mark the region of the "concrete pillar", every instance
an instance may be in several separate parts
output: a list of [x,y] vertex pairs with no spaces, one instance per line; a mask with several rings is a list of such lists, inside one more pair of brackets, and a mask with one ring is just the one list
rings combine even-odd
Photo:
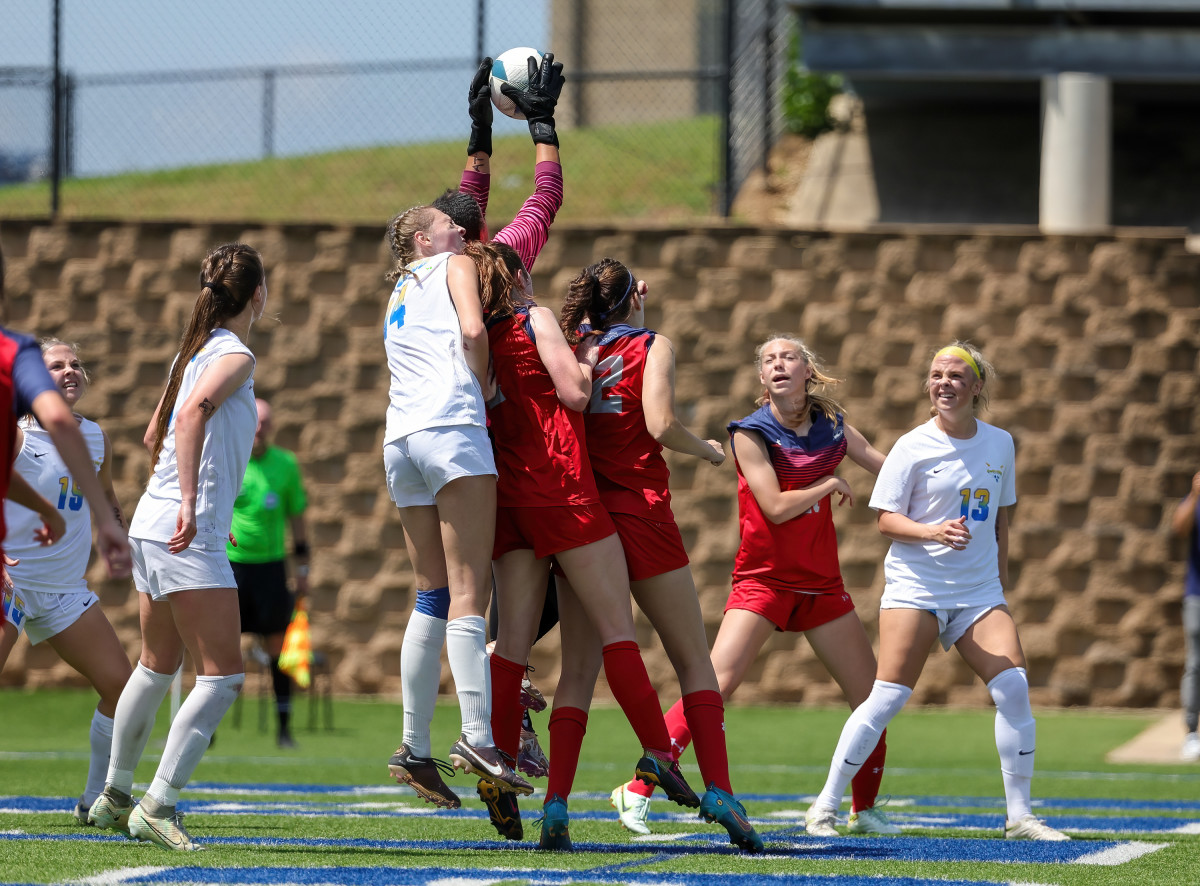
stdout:
[[1039,225],[1046,233],[1084,233],[1106,228],[1111,224],[1111,87],[1108,78],[1091,74],[1066,72],[1042,78],[1042,138]]

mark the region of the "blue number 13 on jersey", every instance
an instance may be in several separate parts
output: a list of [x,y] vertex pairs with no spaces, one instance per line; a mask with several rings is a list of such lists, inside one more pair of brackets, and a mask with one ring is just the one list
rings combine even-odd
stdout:
[[[983,487],[976,489],[964,488],[960,490],[961,500],[960,516],[969,518],[975,521],[982,522],[987,520],[989,509],[990,494],[988,489]],[[976,499],[977,507],[971,508],[971,498]]]

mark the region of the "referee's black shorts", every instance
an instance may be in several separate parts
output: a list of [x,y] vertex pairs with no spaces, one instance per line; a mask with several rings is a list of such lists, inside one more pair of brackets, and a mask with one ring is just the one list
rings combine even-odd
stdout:
[[294,597],[288,589],[285,560],[257,564],[231,562],[238,589],[242,632],[266,635],[284,633],[290,621],[294,606]]

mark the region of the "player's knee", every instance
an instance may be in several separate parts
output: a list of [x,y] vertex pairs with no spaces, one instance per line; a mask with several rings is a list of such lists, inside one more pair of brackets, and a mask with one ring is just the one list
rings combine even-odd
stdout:
[[870,713],[872,719],[884,726],[894,717],[898,714],[912,694],[912,688],[896,683],[879,680],[875,680],[868,698],[861,707],[866,707]]
[[450,595],[448,587],[437,588],[417,591],[415,610],[428,616],[442,620],[447,620],[450,604]]
[[93,685],[100,699],[99,706],[107,716],[111,717],[122,692],[128,680],[129,672],[120,677],[112,676],[106,676],[94,682]]
[[1020,667],[1013,667],[1003,671],[986,684],[999,713],[1015,723],[1024,723],[1033,720],[1032,710],[1030,705],[1028,681],[1025,669]]
[[863,761],[873,752],[888,724],[902,708],[912,693],[912,689],[903,685],[876,680],[866,701],[853,712],[847,723],[847,730],[844,734],[848,740],[847,749],[847,759]]
[[720,692],[724,701],[728,703],[744,680],[747,669],[738,663],[714,663],[714,671]]

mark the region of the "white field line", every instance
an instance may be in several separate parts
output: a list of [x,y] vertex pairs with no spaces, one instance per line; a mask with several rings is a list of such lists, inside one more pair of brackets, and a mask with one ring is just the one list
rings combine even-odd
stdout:
[[171,869],[164,866],[146,866],[131,868],[120,868],[83,878],[72,882],[86,886],[117,886],[135,878],[149,877]]
[[1114,866],[1120,865],[1165,848],[1172,844],[1162,843],[1136,842],[1128,842],[1110,848],[1078,857],[1069,863],[1079,865],[1084,864],[1091,865]]

